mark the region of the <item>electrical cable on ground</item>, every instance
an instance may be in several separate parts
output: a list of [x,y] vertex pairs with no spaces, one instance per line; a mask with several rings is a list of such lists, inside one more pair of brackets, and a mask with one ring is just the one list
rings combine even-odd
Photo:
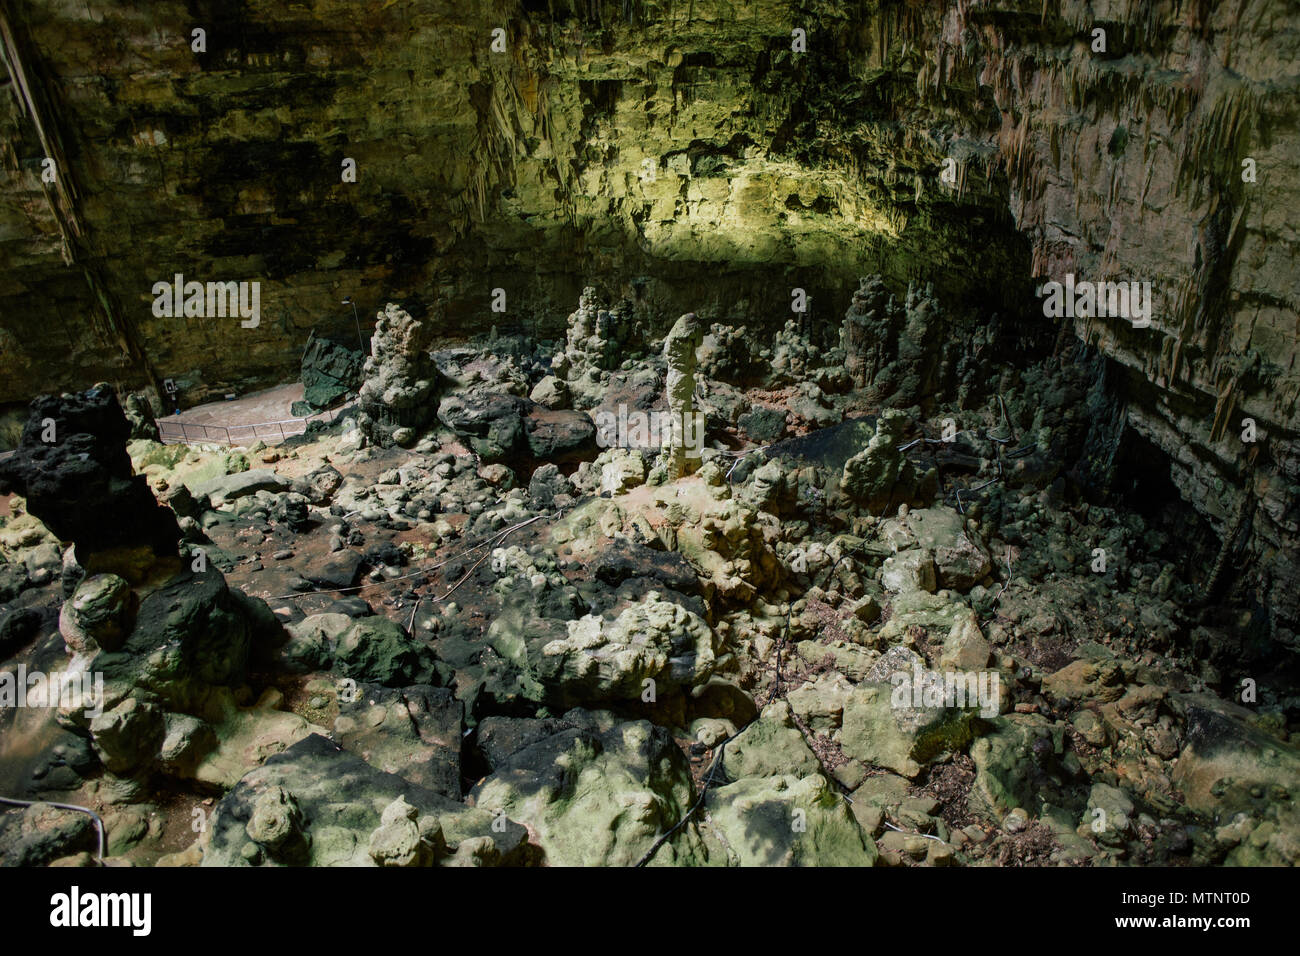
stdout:
[[[697,799],[676,824],[658,838],[634,866],[636,868],[645,866],[653,857],[659,848],[686,824],[704,802],[716,770],[721,764],[726,744],[737,738],[753,723],[759,719],[762,708],[758,708],[759,713],[742,728],[716,745],[717,749],[712,765]],[[785,633],[777,644],[775,662],[776,676],[764,707],[771,703],[782,681],[780,670],[781,666],[780,653],[789,632],[790,614],[787,610]]]
[[[509,534],[527,525],[544,518],[558,519],[564,514],[562,510],[552,514],[538,515],[505,529],[494,532],[485,540],[477,544],[466,547],[440,562],[382,581],[331,589],[321,589],[295,592],[288,594],[263,598],[264,601],[288,600],[322,594],[340,594],[360,591],[368,587],[380,588],[386,585],[413,578],[439,569],[457,558],[485,547],[494,547]],[[474,565],[475,569],[482,559]],[[468,571],[461,580],[468,576]]]
[[98,840],[97,855],[96,859],[99,866],[104,866],[105,830],[101,817],[93,810],[84,806],[47,801],[30,801],[0,796],[0,803],[16,806],[29,807],[39,803],[46,804],[55,808],[74,811],[88,814],[92,819],[96,827]]

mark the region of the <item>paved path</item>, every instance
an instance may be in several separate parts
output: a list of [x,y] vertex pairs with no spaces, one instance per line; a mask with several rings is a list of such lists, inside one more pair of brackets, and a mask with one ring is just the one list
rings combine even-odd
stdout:
[[162,441],[167,444],[180,442],[248,445],[259,439],[269,445],[304,432],[308,421],[319,420],[331,421],[348,406],[304,418],[294,416],[291,411],[292,403],[302,399],[305,387],[300,383],[293,383],[254,393],[231,400],[206,403],[157,420]]

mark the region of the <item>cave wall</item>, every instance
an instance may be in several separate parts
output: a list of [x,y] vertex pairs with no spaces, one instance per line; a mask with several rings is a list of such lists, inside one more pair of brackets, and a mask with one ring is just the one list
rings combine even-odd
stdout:
[[[795,285],[810,291],[817,323],[836,326],[860,274],[882,272],[896,287],[923,276],[950,302],[1043,323],[1033,286],[1071,271],[1081,278],[1150,280],[1154,303],[1151,328],[1116,319],[1074,319],[1073,331],[1113,361],[1125,423],[1163,450],[1180,491],[1221,529],[1248,506],[1277,602],[1296,602],[1293,537],[1299,534],[1297,435],[1297,96],[1300,26],[1294,2],[892,2],[450,2],[409,3],[3,0],[8,95],[0,96],[4,187],[0,192],[0,402],[102,378],[132,384],[181,377],[193,399],[291,376],[309,328],[346,339],[354,333],[342,297],[355,295],[368,321],[385,301],[447,301],[448,338],[499,325],[553,334],[593,276],[661,322],[691,308],[714,320],[782,323]],[[234,320],[153,317],[151,285],[180,271],[188,278],[262,282],[262,325],[242,330]],[[58,154],[60,182],[41,183],[41,160]],[[357,160],[357,183],[339,181],[343,157]],[[958,162],[955,187],[938,179],[946,159]],[[1256,420],[1258,441],[1241,442],[1242,417]],[[495,287],[507,290],[507,313],[488,308]],[[191,50],[192,28],[206,29],[206,53]],[[792,51],[792,29],[806,30],[807,53]],[[490,50],[496,27],[506,30],[505,53]],[[1242,181],[1243,160],[1255,161],[1256,182]],[[1094,29],[1106,30],[1106,51],[1094,50]]]
[[[369,322],[385,301],[447,300],[450,336],[497,326],[556,334],[588,280],[606,281],[606,296],[627,294],[660,323],[692,309],[710,319],[789,319],[792,287],[807,289],[816,320],[836,327],[861,274],[884,271],[900,286],[923,272],[951,290],[1008,306],[1027,292],[1026,244],[1016,242],[1010,210],[992,191],[961,208],[942,190],[917,200],[917,181],[933,150],[884,112],[859,118],[873,143],[849,149],[844,131],[809,114],[812,91],[835,85],[854,101],[864,67],[836,57],[867,45],[867,27],[841,21],[821,27],[786,3],[535,4],[436,2],[377,5],[346,2],[123,3],[8,0],[7,16],[38,103],[29,111],[17,95],[6,97],[0,117],[10,141],[0,218],[0,305],[6,316],[2,346],[20,370],[0,384],[0,402],[99,376],[131,383],[151,376],[183,378],[191,399],[292,375],[309,328],[351,339],[352,315],[339,301],[353,294]],[[260,280],[262,319],[256,330],[221,320],[154,317],[150,288],[180,272],[189,280]],[[62,194],[39,181],[50,137],[62,139]],[[790,50],[793,22],[807,23],[809,54]],[[357,182],[340,181],[345,156],[357,161]],[[491,312],[492,289],[506,289],[506,313]],[[206,29],[206,54],[190,49],[194,27]],[[505,53],[490,50],[496,27],[506,30]]]
[[[1119,367],[1111,380],[1124,408],[1124,424],[1165,452],[1173,485],[1225,538],[1245,516],[1258,599],[1271,609],[1274,637],[1296,649],[1300,602],[1297,536],[1300,532],[1300,453],[1297,449],[1300,327],[1300,271],[1294,213],[1299,209],[1300,24],[1295,3],[1248,0],[1241,3],[1060,3],[1052,12],[1037,4],[955,4],[946,8],[916,76],[926,100],[954,117],[954,154],[968,141],[995,144],[1010,183],[1009,204],[1032,245],[1035,280],[1064,278],[1143,280],[1152,282],[1152,325],[1141,329],[1122,319],[1074,318],[1074,331]],[[1094,50],[1094,29],[1106,30],[1106,52]],[[1242,440],[1246,418],[1254,420],[1255,441]],[[981,115],[977,105],[991,100],[997,110]]]

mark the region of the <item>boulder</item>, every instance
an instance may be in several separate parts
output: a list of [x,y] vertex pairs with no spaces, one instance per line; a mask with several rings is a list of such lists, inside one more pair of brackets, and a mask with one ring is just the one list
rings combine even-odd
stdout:
[[1226,818],[1234,812],[1254,809],[1262,796],[1272,802],[1295,799],[1300,787],[1300,748],[1280,740],[1251,725],[1252,713],[1245,708],[1220,701],[1208,695],[1189,695],[1175,698],[1186,712],[1186,742],[1173,773],[1173,781],[1184,795],[1188,807],[1196,811],[1217,813]]
[[801,777],[820,773],[820,764],[793,720],[790,706],[786,701],[778,700],[767,706],[759,717],[726,745],[722,769],[729,780],[738,780],[749,777],[772,777],[786,775]]
[[881,582],[886,589],[894,593],[904,593],[918,591],[933,593],[937,586],[937,578],[933,555],[924,549],[912,549],[896,554],[884,560],[881,572]]
[[343,482],[343,475],[331,465],[325,465],[296,480],[292,484],[293,491],[304,496],[312,505],[327,505]]
[[359,388],[362,380],[365,357],[361,351],[353,349],[327,338],[318,335],[312,329],[302,356],[300,380],[304,386],[304,400],[291,408],[292,414],[308,416],[333,407]]
[[496,651],[523,671],[523,695],[567,706],[607,701],[638,702],[652,682],[656,694],[675,689],[688,689],[707,682],[715,666],[721,643],[707,623],[697,614],[650,591],[642,602],[625,609],[612,621],[591,614],[568,622],[549,621],[521,633],[502,617],[489,628],[488,637]]
[[360,568],[363,562],[363,555],[349,548],[328,554],[308,566],[303,573],[307,580],[321,588],[330,589],[342,589],[351,587],[355,582]]
[[96,753],[107,769],[114,774],[123,775],[146,767],[156,756],[165,734],[164,715],[159,707],[141,702],[134,698],[127,698],[112,709],[92,719],[89,727]]
[[[378,769],[319,734],[312,734],[268,759],[237,782],[215,807],[209,822],[210,838],[202,859],[202,866],[282,865],[283,860],[248,833],[261,796],[272,791],[278,804],[298,808],[290,823],[300,831],[307,855],[293,861],[312,866],[376,866],[401,857],[395,850],[402,842],[389,836],[374,837],[375,831],[410,811],[387,811],[399,798],[415,810],[417,830],[429,836],[434,865],[511,865],[528,863],[533,857],[524,827],[502,817],[494,827],[495,816],[486,810],[470,807]],[[285,828],[267,828],[268,836]],[[273,809],[264,805],[263,818]]]
[[571,496],[573,489],[568,480],[554,463],[547,463],[536,469],[531,476],[528,488],[530,506],[537,510],[548,511],[557,506],[557,496]]
[[757,510],[764,511],[778,516],[791,510],[797,502],[799,489],[796,473],[786,469],[779,459],[772,459],[758,467],[738,494],[739,499]]
[[936,583],[939,588],[966,591],[984,579],[993,569],[992,561],[983,543],[972,539],[965,527],[965,521],[957,511],[946,506],[911,510],[903,516],[888,519],[880,524],[879,537],[898,551],[920,548],[932,553],[937,572]]
[[818,675],[814,680],[788,692],[786,697],[793,712],[798,715],[813,732],[831,732],[842,725],[844,707],[852,693],[854,687],[842,674],[833,672]]
[[548,409],[538,406],[532,409],[523,421],[530,454],[537,460],[565,463],[586,458],[595,448],[596,427],[590,416],[581,411]]
[[915,778],[925,764],[946,754],[961,750],[971,741],[977,729],[974,710],[944,704],[926,705],[924,695],[919,706],[915,704],[908,675],[908,682],[859,684],[845,703],[839,740],[844,753],[867,763],[885,767],[910,778]]
[[94,654],[99,649],[110,651],[120,648],[129,632],[132,597],[129,585],[125,579],[113,574],[92,575],[80,583],[71,598],[64,603],[59,620],[59,629],[70,652]]
[[7,813],[0,815],[0,865],[20,867],[44,867],[58,859],[82,851],[93,851],[96,846],[96,834],[94,822],[89,815],[56,807],[46,803],[35,803],[18,813]]
[[426,815],[422,828],[418,809],[400,795],[382,811],[380,824],[371,834],[368,843],[368,853],[376,865],[383,867],[411,868],[431,866],[437,856],[445,847],[441,826],[436,817]]
[[328,612],[309,616],[288,626],[289,639],[280,652],[281,663],[291,671],[304,672],[329,669],[332,665],[335,650],[342,635],[352,626],[353,618],[341,613]]
[[353,700],[339,700],[339,715],[334,724],[334,738],[346,749],[362,756],[373,766],[388,773],[394,773],[419,786],[457,799],[461,796],[460,765],[462,706],[449,689],[418,685],[393,689],[377,685],[361,684]]
[[260,617],[249,614],[248,603],[258,599],[232,593],[220,572],[211,567],[203,572],[184,571],[162,587],[146,595],[140,602],[134,626],[118,653],[99,653],[91,669],[104,671],[109,701],[131,694],[136,687],[144,688],[170,710],[192,711],[213,686],[235,685],[243,680],[254,636],[261,624]]
[[1051,723],[1039,715],[1011,713],[990,721],[988,732],[973,743],[969,752],[977,772],[968,799],[970,809],[997,824],[1008,811],[1018,808],[1038,817],[1046,806],[1082,808],[1083,794],[1070,792],[1074,787],[1060,758],[1064,752],[1064,725]]
[[[667,730],[643,720],[619,723],[610,716],[575,711],[565,715],[564,729],[522,747],[510,756],[498,757],[495,772],[471,791],[475,806],[525,823],[545,853],[546,863],[555,866],[628,866],[636,863],[685,813],[696,798],[689,765]],[[688,824],[656,853],[654,864],[694,865],[710,862],[709,855],[693,824]],[[533,734],[520,735],[519,743],[530,740]]]
[[562,718],[524,718],[493,716],[480,720],[475,733],[475,741],[478,753],[489,771],[495,771],[504,767],[509,758],[531,746],[572,727],[571,723]]
[[309,529],[313,522],[308,500],[304,495],[288,492],[277,497],[270,513],[270,518],[278,524],[282,524],[296,533],[301,533]]
[[475,452],[488,462],[499,461],[522,451],[526,445],[523,417],[528,401],[517,396],[481,389],[456,393],[444,399],[438,407],[437,416],[440,421],[458,435],[466,439]]
[[176,558],[180,533],[173,511],[157,503],[144,476],[134,475],[126,447],[131,428],[111,387],[101,384],[75,395],[43,396],[33,401],[15,454],[0,460],[0,495],[15,492],[25,497],[28,512],[41,520],[59,540],[75,542],[80,563],[90,572],[115,572],[133,580],[145,577],[148,565],[161,558]]
[[588,566],[593,576],[608,585],[616,586],[631,578],[646,578],[661,582],[663,586],[685,593],[693,593],[699,590],[698,576],[689,562],[678,553],[661,551],[624,539],[616,540],[601,550],[589,561]]
[[547,375],[542,378],[530,392],[530,399],[537,404],[550,409],[561,409],[569,407],[572,399],[567,382],[554,375]]
[[291,482],[270,469],[254,469],[232,474],[220,476],[199,483],[190,490],[196,498],[207,497],[214,506],[264,491],[279,493],[290,489]]
[[874,866],[878,856],[874,843],[857,822],[847,802],[821,774],[750,777],[708,791],[706,805],[711,825],[720,831],[738,866]]
[[903,413],[893,409],[885,409],[876,422],[876,430],[867,447],[845,462],[840,485],[841,490],[849,500],[873,513],[879,513],[915,499],[920,489],[921,480],[914,466],[898,449],[908,419]]
[[783,409],[758,407],[740,415],[738,419],[739,427],[751,441],[766,443],[779,441],[786,434],[786,413]]
[[341,674],[363,683],[374,683],[392,687],[432,683],[434,676],[433,653],[412,637],[399,625],[385,618],[376,616],[352,620],[347,630],[339,637],[335,651],[335,664]]

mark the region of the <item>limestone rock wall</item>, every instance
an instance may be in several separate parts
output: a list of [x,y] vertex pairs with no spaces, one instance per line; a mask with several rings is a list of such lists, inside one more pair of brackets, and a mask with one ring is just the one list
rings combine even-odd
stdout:
[[[13,83],[0,101],[6,148],[0,203],[0,343],[10,373],[0,385],[0,402],[68,382],[176,377],[194,397],[291,375],[309,331],[353,336],[346,294],[358,299],[364,320],[392,298],[417,313],[421,302],[446,298],[448,337],[498,324],[559,333],[570,305],[592,277],[605,277],[607,298],[630,294],[648,314],[668,318],[693,309],[711,320],[769,318],[776,329],[790,316],[791,288],[806,288],[816,318],[836,328],[859,275],[878,272],[906,281],[932,246],[955,288],[991,287],[994,299],[1008,297],[987,275],[1009,275],[1022,257],[1004,201],[988,194],[981,223],[915,206],[911,176],[872,168],[887,155],[890,169],[920,162],[925,152],[884,130],[897,124],[856,91],[860,76],[834,57],[858,57],[862,26],[818,22],[785,3],[503,3],[442,0],[378,6],[335,0],[220,3],[5,0],[16,53],[35,101],[29,109]],[[199,281],[261,281],[261,320],[255,329],[222,319],[153,316],[151,287],[178,274]],[[842,88],[845,106],[809,125],[813,90]],[[42,160],[60,151],[58,189],[41,182]],[[809,31],[809,54],[792,53],[791,29],[799,22]],[[506,289],[506,314],[490,312],[494,287]],[[356,183],[342,182],[343,159],[356,161]],[[191,50],[194,28],[205,29],[206,53]],[[496,27],[505,30],[505,53],[490,49]],[[833,145],[860,139],[855,156]]]
[[[954,118],[946,153],[958,157],[964,175],[977,174],[993,145],[997,164],[1009,178],[1009,204],[1031,245],[1035,281],[1081,278],[1152,282],[1151,327],[1139,328],[1121,318],[1074,318],[1073,330],[1113,362],[1112,382],[1127,424],[1169,456],[1170,476],[1181,493],[1225,536],[1245,513],[1263,585],[1257,596],[1283,620],[1298,617],[1296,536],[1300,529],[1300,452],[1298,448],[1300,380],[1300,262],[1294,213],[1300,208],[1299,97],[1300,28],[1294,4],[1255,0],[1233,5],[1182,1],[1065,3],[935,4],[921,24],[902,18],[900,30],[924,49],[915,75],[920,103]],[[1243,440],[1247,418],[1256,426],[1256,441]],[[1106,51],[1098,50],[1097,29],[1105,30]]]

